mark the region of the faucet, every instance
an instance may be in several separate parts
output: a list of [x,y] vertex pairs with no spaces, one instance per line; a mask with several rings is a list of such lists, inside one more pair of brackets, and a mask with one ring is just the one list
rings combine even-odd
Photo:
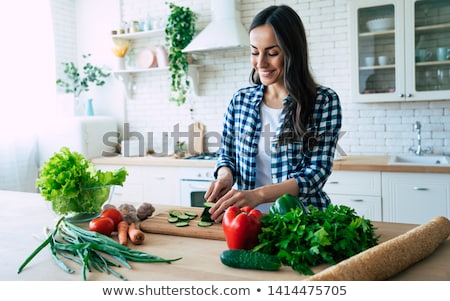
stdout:
[[416,121],[414,125],[417,135],[417,139],[418,143],[417,148],[414,148],[414,146],[411,146],[409,149],[410,152],[414,152],[417,156],[421,156],[432,151],[430,147],[425,148],[427,149],[422,149],[421,140],[421,123],[418,121]]

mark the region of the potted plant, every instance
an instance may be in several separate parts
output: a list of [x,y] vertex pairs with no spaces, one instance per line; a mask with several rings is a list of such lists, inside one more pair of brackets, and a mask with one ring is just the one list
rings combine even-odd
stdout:
[[170,13],[165,27],[166,41],[166,45],[168,48],[168,53],[169,71],[171,75],[171,94],[169,100],[175,102],[179,105],[184,104],[186,100],[186,95],[190,87],[190,82],[188,76],[188,55],[182,51],[193,39],[195,32],[195,27],[196,15],[187,7],[178,6],[172,3],[169,3]]
[[111,74],[104,71],[101,67],[95,66],[87,60],[92,54],[83,54],[82,57],[86,61],[82,68],[82,74],[75,62],[63,62],[64,68],[65,79],[59,78],[55,81],[57,85],[63,88],[65,93],[73,93],[74,97],[74,104],[76,108],[79,104],[79,97],[82,92],[89,91],[90,87],[90,84],[94,84],[96,86],[102,86],[106,83],[105,79],[107,79]]

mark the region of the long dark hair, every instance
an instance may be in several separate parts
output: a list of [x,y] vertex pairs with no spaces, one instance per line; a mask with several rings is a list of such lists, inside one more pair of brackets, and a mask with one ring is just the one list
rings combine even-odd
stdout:
[[[256,27],[267,24],[273,27],[278,43],[284,54],[284,79],[285,85],[292,99],[285,105],[283,110],[286,115],[282,128],[279,144],[286,142],[295,142],[304,139],[307,131],[307,125],[312,117],[316,96],[316,91],[317,85],[313,77],[309,67],[309,61],[308,48],[305,29],[299,16],[291,7],[284,5],[275,6],[275,5],[266,8],[255,16],[249,28],[249,32]],[[258,74],[253,67],[250,76],[250,82],[253,84],[261,84]]]

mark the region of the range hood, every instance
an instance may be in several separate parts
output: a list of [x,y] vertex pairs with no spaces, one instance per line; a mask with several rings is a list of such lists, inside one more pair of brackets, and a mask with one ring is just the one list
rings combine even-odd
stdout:
[[249,47],[248,35],[248,31],[242,24],[240,20],[240,13],[236,8],[236,2],[239,0],[211,0],[211,14],[212,16],[211,23],[206,26],[204,30],[199,33],[183,51],[184,52],[204,52],[216,50],[221,50],[246,47]]

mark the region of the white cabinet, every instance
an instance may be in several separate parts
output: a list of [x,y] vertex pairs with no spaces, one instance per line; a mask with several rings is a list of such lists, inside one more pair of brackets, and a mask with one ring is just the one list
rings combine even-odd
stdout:
[[[124,203],[137,203],[148,202],[158,204],[179,205],[179,188],[180,184],[179,175],[179,169],[174,167],[133,166],[129,165],[125,167],[128,172],[127,178],[123,186],[116,186],[114,192],[112,202],[117,204]],[[121,167],[117,165],[109,165],[97,164],[95,167],[101,170],[115,170]]]
[[383,172],[382,177],[383,215],[383,221],[389,222],[410,223],[419,224],[424,223],[437,216],[445,216],[450,218],[450,174],[412,173],[405,173]]
[[376,221],[382,221],[381,190],[381,179],[380,172],[374,172],[366,171],[362,172],[356,171],[333,171],[325,185],[324,190],[330,197],[333,204],[345,205],[354,209],[359,216],[363,216],[368,219]]
[[356,102],[418,101],[429,100],[448,99],[450,92],[450,57],[447,55],[437,56],[438,48],[450,48],[450,2],[445,0],[360,0],[350,2],[351,24],[351,42],[352,88],[352,99]]
[[151,203],[155,203],[173,205],[180,206],[180,201],[179,190],[180,192],[179,168],[175,167],[144,167],[146,176],[145,181],[146,184],[145,189],[145,197],[147,201]]

